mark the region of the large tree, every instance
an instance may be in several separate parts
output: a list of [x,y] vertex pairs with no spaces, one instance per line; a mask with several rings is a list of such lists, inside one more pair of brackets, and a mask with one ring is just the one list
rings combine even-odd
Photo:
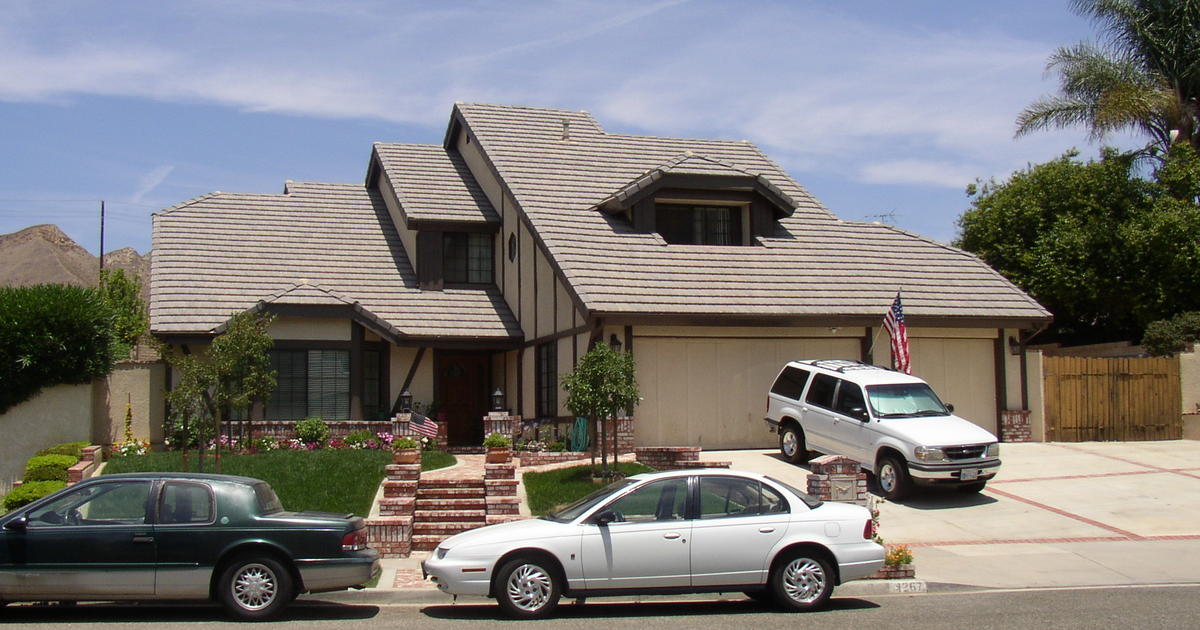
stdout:
[[1055,315],[1052,336],[1062,341],[1078,343],[1138,339],[1148,323],[1183,311],[1200,309],[1200,211],[1200,159],[1188,145],[1176,146],[1151,180],[1134,175],[1131,157],[1106,149],[1101,160],[1080,162],[1073,151],[1058,159],[1019,171],[1003,182],[991,182],[969,189],[974,207],[959,217],[960,236],[955,245],[974,253],[1045,305]]
[[1149,137],[1148,151],[1161,157],[1173,143],[1189,144],[1200,150],[1200,0],[1072,0],[1074,11],[1093,20],[1101,31],[1101,43],[1083,43],[1059,48],[1048,60],[1047,71],[1059,74],[1061,95],[1043,98],[1026,108],[1017,119],[1017,136],[1043,129],[1083,125],[1095,140],[1114,132],[1129,129]]

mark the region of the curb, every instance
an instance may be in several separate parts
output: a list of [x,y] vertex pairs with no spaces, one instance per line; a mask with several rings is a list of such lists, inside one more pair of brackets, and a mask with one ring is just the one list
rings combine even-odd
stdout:
[[[403,589],[372,588],[367,589],[303,595],[298,602],[323,602],[354,605],[407,605],[495,604],[493,599],[482,597],[460,596],[456,599],[433,588],[407,588]],[[836,599],[900,594],[923,594],[929,591],[927,583],[921,580],[903,579],[899,580],[859,580],[836,587],[833,594]],[[744,596],[738,591],[732,590],[727,593],[709,593],[669,595],[614,596],[593,599],[597,601],[612,603],[625,601],[644,602],[671,601],[686,601],[741,600]],[[564,601],[572,601],[571,597],[564,597]]]

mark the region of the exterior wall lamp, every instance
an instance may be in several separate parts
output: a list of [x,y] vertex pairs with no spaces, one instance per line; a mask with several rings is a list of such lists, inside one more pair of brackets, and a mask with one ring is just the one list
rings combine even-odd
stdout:
[[491,396],[492,410],[495,411],[502,411],[505,407],[505,396],[501,387],[497,386],[497,387]]
[[409,390],[405,389],[402,392],[399,397],[400,407],[401,411],[407,413],[411,413],[413,405],[413,396]]

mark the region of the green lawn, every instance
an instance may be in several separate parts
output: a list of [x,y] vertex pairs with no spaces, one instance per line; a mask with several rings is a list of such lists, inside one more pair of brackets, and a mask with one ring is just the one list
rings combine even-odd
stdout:
[[[590,465],[579,466],[543,472],[529,472],[523,474],[523,481],[531,513],[536,516],[545,514],[557,507],[574,501],[604,486],[592,481]],[[626,476],[653,471],[653,469],[638,463],[630,462],[623,462],[618,465],[620,472]]]
[[[391,462],[391,452],[384,450],[340,450],[280,451],[249,455],[222,455],[222,473],[252,477],[267,481],[275,491],[286,509],[298,511],[307,510],[347,513],[365,516],[369,513],[377,488],[385,476],[385,466]],[[103,470],[106,475],[127,472],[182,471],[182,453],[173,451],[151,453],[146,455],[111,458]],[[448,466],[456,461],[452,455],[436,451],[423,453],[421,469],[426,470]],[[198,459],[193,452],[189,458],[189,471],[198,472]],[[213,472],[214,459],[210,456],[204,459],[205,472]]]

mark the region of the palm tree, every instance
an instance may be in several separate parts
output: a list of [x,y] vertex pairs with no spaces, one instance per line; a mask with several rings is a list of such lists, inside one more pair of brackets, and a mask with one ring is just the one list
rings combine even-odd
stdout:
[[1145,151],[1163,156],[1173,143],[1187,143],[1200,150],[1200,0],[1072,0],[1074,11],[1095,21],[1103,33],[1103,45],[1084,43],[1060,48],[1049,59],[1046,71],[1059,73],[1061,95],[1039,99],[1018,115],[1017,137],[1037,130],[1082,125],[1088,128],[1091,139],[1098,140],[1112,132],[1126,129],[1139,131],[1151,139]]

